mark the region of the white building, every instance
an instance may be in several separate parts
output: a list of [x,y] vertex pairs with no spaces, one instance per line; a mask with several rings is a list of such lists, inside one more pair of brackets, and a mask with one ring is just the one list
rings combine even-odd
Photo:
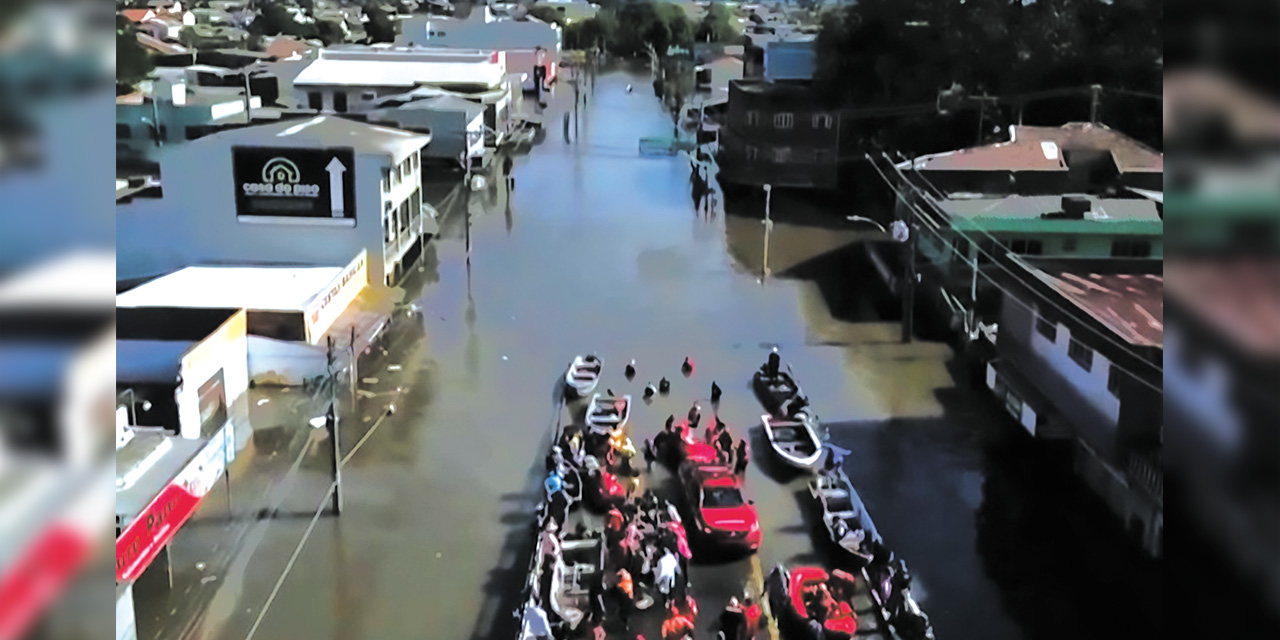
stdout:
[[456,163],[465,155],[473,166],[485,164],[485,140],[484,107],[456,95],[443,92],[439,95],[414,100],[397,106],[381,108],[369,111],[369,121],[408,130],[430,132],[433,141],[423,152],[423,157]]
[[505,132],[513,102],[512,90],[509,85],[506,54],[492,49],[448,49],[433,47],[421,47],[345,45],[322,50],[316,60],[312,62],[293,79],[292,84],[298,104],[326,113],[364,112],[382,106],[386,98],[424,87],[436,88],[456,93],[485,106],[485,126],[496,132]]
[[505,53],[507,69],[512,73],[526,74],[522,86],[525,91],[533,91],[540,78],[544,84],[554,81],[557,75],[562,49],[562,34],[559,26],[535,20],[511,20],[496,17],[487,6],[483,12],[475,11],[467,20],[427,15],[415,15],[403,22],[402,34],[397,39],[398,44],[465,49],[499,50]]
[[431,137],[324,115],[305,120],[296,120],[223,131],[170,149],[161,159],[161,198],[139,198],[117,206],[117,279],[133,281],[154,277],[193,264],[278,264],[325,266],[345,265],[362,251],[367,251],[370,285],[381,286],[392,282],[424,235],[434,232],[434,223],[422,205],[419,155]]
[[374,336],[389,317],[383,296],[361,294],[366,291],[368,261],[367,252],[362,252],[344,266],[318,267],[247,266],[192,266],[145,283],[118,296],[116,306],[123,314],[143,312],[203,313],[225,309],[245,309],[243,344],[235,343],[234,351],[247,358],[247,379],[256,384],[301,385],[327,374],[329,342],[335,344],[334,360],[348,360],[353,337],[358,348]]
[[554,8],[556,12],[565,18],[566,22],[572,22],[594,18],[600,9],[599,5],[583,0],[538,0],[534,6],[545,6]]

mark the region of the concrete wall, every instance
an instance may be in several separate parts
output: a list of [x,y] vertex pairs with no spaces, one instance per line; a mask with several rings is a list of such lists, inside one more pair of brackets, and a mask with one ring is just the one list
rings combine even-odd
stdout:
[[345,265],[364,248],[368,250],[371,285],[381,285],[384,270],[382,228],[383,196],[380,185],[382,168],[390,166],[388,156],[377,154],[357,154],[355,158],[356,222],[354,227],[300,223],[290,224],[241,222],[236,216],[230,142],[208,138],[172,148],[162,161],[163,199],[140,199],[116,207],[117,280],[126,280],[159,275],[193,264],[240,263],[264,263],[336,266]]
[[327,374],[326,347],[298,342],[280,340],[258,336],[248,336],[248,349],[249,377],[257,384],[288,386],[302,385],[305,381]]

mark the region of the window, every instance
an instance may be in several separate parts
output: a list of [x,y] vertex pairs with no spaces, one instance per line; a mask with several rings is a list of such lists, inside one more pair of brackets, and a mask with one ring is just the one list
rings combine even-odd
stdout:
[[131,138],[131,129],[128,124],[118,123],[116,125],[116,135],[117,139],[127,139]]
[[381,181],[382,191],[385,193],[389,191],[390,181],[390,169],[385,167],[381,171]]
[[1009,247],[1010,251],[1015,254],[1026,255],[1041,255],[1043,252],[1042,242],[1039,240],[1019,239],[1015,239],[1010,242]]
[[308,92],[308,105],[310,109],[317,111],[323,110],[323,95],[319,92]]
[[371,101],[376,100],[377,96],[376,92],[372,91],[366,91],[362,93],[362,100],[367,101]]
[[1075,236],[1066,236],[1062,242],[1062,251],[1067,253],[1076,251],[1077,247],[1077,240]]
[[348,111],[347,97],[346,93],[339,91],[335,92],[333,97],[334,111],[340,113],[344,113]]
[[1051,342],[1056,342],[1057,334],[1057,329],[1056,324],[1042,316],[1037,316],[1035,323],[1036,331]]
[[758,159],[758,151],[757,147],[751,146],[749,145],[745,147],[745,155],[746,159],[750,161],[754,161]]
[[759,111],[752,110],[747,112],[746,117],[746,122],[748,126],[759,126]]
[[785,163],[791,161],[792,151],[790,147],[779,147],[774,149],[773,156],[774,161],[778,163]]
[[1113,364],[1109,368],[1107,384],[1107,388],[1110,393],[1118,399],[1120,396],[1120,391],[1121,377],[1123,374],[1123,370]]
[[833,124],[833,118],[831,115],[822,113],[812,115],[812,126],[816,129],[830,129]]
[[792,128],[794,124],[794,115],[791,113],[781,113],[775,115],[773,118],[773,123],[775,128],[788,129]]
[[1151,253],[1151,246],[1150,242],[1141,240],[1116,240],[1112,242],[1111,257],[1122,257],[1143,258],[1150,257]]
[[1091,371],[1093,359],[1093,350],[1073,338],[1069,341],[1068,356],[1082,368],[1086,371]]
[[813,161],[817,164],[831,163],[832,155],[828,149],[815,149],[813,152]]

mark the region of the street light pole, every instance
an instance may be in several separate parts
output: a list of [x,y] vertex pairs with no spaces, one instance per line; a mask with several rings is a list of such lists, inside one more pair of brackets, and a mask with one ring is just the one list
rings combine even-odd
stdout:
[[765,213],[765,217],[763,222],[765,230],[764,236],[763,257],[763,266],[762,275],[765,279],[771,274],[768,265],[771,231],[773,224],[771,217],[771,184],[765,184],[763,188],[766,194]]
[[914,299],[916,279],[916,257],[917,235],[915,231],[915,206],[907,206],[908,215],[907,228],[909,235],[908,242],[908,255],[903,292],[902,329],[901,339],[902,343],[908,343],[912,341],[914,318]]

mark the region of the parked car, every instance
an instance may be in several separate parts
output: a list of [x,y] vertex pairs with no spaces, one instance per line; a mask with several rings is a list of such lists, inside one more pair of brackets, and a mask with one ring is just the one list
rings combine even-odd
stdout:
[[759,548],[762,538],[757,512],[752,501],[746,498],[743,492],[742,478],[726,466],[689,460],[681,466],[678,474],[687,517],[686,528],[702,542],[716,546],[745,549],[753,552]]

